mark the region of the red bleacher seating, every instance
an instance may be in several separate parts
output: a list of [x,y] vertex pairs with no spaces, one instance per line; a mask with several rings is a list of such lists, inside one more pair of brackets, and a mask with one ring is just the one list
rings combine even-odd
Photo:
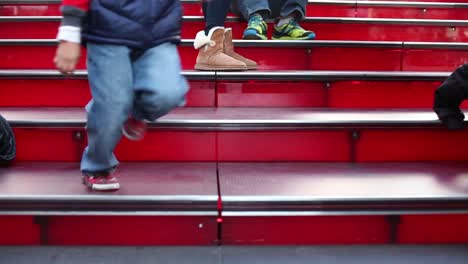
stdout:
[[[124,187],[116,193],[91,193],[80,184],[78,163],[86,143],[84,106],[90,98],[84,55],[74,76],[64,77],[54,70],[52,59],[56,45],[55,36],[60,18],[59,1],[29,1],[7,0],[0,3],[0,112],[14,128],[18,150],[16,163],[0,172],[0,245],[283,245],[468,243],[468,188],[466,184],[468,153],[468,130],[450,132],[444,129],[431,109],[434,91],[453,70],[467,60],[468,5],[463,1],[309,1],[308,16],[302,25],[317,32],[317,41],[235,41],[238,52],[259,61],[260,71],[238,72],[194,72],[193,67],[197,53],[192,47],[195,33],[204,26],[198,1],[184,1],[184,28],[180,50],[184,72],[191,86],[187,105],[152,123],[145,139],[140,142],[122,141],[115,153],[123,163],[118,173]],[[233,27],[236,39],[240,38],[246,22],[230,16],[228,25]]]

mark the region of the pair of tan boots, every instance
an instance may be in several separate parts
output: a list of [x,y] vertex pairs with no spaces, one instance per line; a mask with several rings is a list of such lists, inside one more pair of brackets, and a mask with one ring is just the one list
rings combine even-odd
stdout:
[[256,70],[258,67],[257,63],[240,55],[234,51],[234,48],[232,40],[232,28],[215,27],[210,30],[207,36],[203,30],[197,33],[194,45],[195,49],[200,50],[196,62],[195,69],[198,70],[212,71],[233,70],[237,71],[250,70]]

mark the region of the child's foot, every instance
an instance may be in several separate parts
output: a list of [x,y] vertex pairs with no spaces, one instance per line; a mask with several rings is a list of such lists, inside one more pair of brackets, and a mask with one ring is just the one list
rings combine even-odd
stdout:
[[147,124],[143,121],[135,119],[131,117],[127,120],[127,121],[123,126],[122,131],[123,135],[130,140],[135,141],[141,140],[144,136],[147,128]]
[[274,31],[272,37],[272,39],[277,40],[311,40],[315,39],[316,36],[314,32],[303,29],[293,18],[289,22],[280,26],[276,26],[274,27]]
[[267,38],[266,33],[267,35],[267,23],[265,22],[260,14],[255,14],[250,17],[248,24],[248,26],[245,30],[243,34],[243,39],[250,40],[266,40]]
[[120,189],[120,185],[116,177],[111,174],[107,174],[109,175],[95,175],[97,176],[89,175],[83,175],[83,184],[89,188],[89,189],[99,191],[115,191]]

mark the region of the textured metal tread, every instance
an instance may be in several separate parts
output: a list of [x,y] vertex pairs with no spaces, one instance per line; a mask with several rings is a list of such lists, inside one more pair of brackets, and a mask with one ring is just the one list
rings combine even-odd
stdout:
[[[408,110],[404,109],[388,110],[354,110],[294,108],[179,108],[155,122],[149,124],[152,129],[201,130],[211,131],[222,130],[267,130],[290,129],[296,130],[303,129],[319,129],[368,128],[401,128],[442,127],[435,113],[430,110]],[[16,107],[14,108],[0,108],[0,113],[15,127],[41,127],[84,128],[86,121],[85,111],[81,108],[62,108],[58,107],[50,108],[22,108]]]
[[[193,80],[268,80],[321,80],[325,81],[336,80],[387,80],[391,81],[398,80],[426,80],[430,81],[437,80],[443,80],[449,76],[450,72],[433,72],[411,71],[296,71],[293,70],[289,71],[256,71],[234,72],[212,72],[184,71],[180,73],[187,78]],[[87,78],[88,72],[85,70],[79,70],[70,76],[65,76],[55,70],[0,70],[0,78],[17,79],[27,78],[48,79],[83,79]]]
[[0,168],[0,214],[58,214],[70,215],[79,214],[87,214],[125,215],[131,214],[164,215],[217,215],[217,206],[218,196],[216,178],[216,164],[212,163],[125,163],[120,166],[117,175],[122,185],[121,189],[116,192],[90,192],[81,183],[81,174],[77,163],[50,163],[18,163],[9,168]]
[[250,215],[265,216],[278,215],[282,216],[295,215],[334,215],[393,214],[408,213],[412,214],[429,213],[457,213],[468,212],[468,165],[464,163],[430,162],[432,163],[359,163],[355,164],[347,163],[219,163],[221,197],[223,202],[223,215]]

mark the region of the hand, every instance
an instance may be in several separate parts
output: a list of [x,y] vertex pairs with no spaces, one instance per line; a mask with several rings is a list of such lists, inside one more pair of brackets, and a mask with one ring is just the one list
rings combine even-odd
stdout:
[[81,47],[79,43],[68,42],[66,41],[61,41],[58,46],[54,60],[55,65],[58,70],[62,73],[66,75],[72,74],[75,69],[79,59],[81,51]]

